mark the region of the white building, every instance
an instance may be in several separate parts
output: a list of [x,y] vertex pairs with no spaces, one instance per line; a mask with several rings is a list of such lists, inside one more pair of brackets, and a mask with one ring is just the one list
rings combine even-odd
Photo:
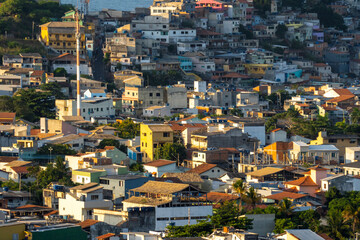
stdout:
[[346,147],[345,150],[345,163],[356,162],[360,160],[360,147]]
[[103,199],[103,187],[96,183],[88,183],[90,184],[81,185],[71,188],[69,193],[66,193],[64,199],[59,199],[59,215],[64,216],[71,216],[74,220],[83,221],[88,219],[92,219],[93,211],[95,209],[111,209],[113,206],[112,201]]
[[177,52],[180,56],[181,55],[187,52],[193,52],[204,51],[207,49],[206,42],[202,41],[190,41],[186,42],[184,41],[181,41],[177,42]]
[[169,172],[179,172],[179,171],[176,166],[176,162],[168,160],[164,160],[160,159],[161,160],[156,160],[149,163],[144,164],[144,169],[145,171],[154,175],[157,177],[161,177],[164,173]]
[[268,135],[268,139],[267,144],[271,144],[275,142],[287,142],[287,132],[279,128],[272,130]]
[[170,222],[175,224],[175,226],[182,226],[195,224],[200,220],[205,220],[207,217],[212,215],[212,205],[198,200],[201,194],[199,190],[188,184],[171,183],[156,181],[149,181],[140,187],[130,190],[130,198],[123,201],[123,211],[135,211],[140,208],[153,208],[155,211],[155,231],[164,231]]
[[[84,119],[88,121],[92,120],[99,118],[111,118],[115,116],[115,110],[113,106],[113,100],[109,98],[104,98],[97,98],[83,99],[81,102],[81,115]],[[60,120],[64,116],[77,116],[77,111],[76,100],[72,99],[68,100],[56,100],[55,103],[57,111],[57,116]]]
[[168,106],[153,106],[143,109],[143,116],[146,117],[160,117],[162,118],[171,116],[170,107]]
[[[64,68],[68,74],[76,74],[76,56],[72,54],[68,53],[65,53],[53,59],[52,69],[55,70],[58,68]],[[85,59],[81,58],[80,59],[80,73],[86,75],[92,75],[91,68],[88,64]]]
[[206,81],[194,81],[194,92],[199,92],[206,93],[207,85]]
[[187,90],[185,86],[186,85],[172,85],[174,86],[170,86],[166,87],[166,91],[167,103],[169,105],[170,109],[180,109],[187,108]]

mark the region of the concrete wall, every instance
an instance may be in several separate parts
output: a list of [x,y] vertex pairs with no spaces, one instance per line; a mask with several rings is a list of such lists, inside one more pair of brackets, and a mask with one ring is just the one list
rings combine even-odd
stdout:
[[253,225],[252,229],[248,230],[251,232],[258,233],[259,235],[259,237],[264,237],[268,234],[266,233],[270,233],[274,230],[275,226],[275,214],[246,214],[245,216],[250,219],[253,219]]

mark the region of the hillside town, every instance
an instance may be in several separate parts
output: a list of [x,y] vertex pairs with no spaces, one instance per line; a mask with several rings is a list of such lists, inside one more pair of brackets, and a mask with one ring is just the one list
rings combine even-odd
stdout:
[[92,0],[78,0],[77,6],[62,0],[1,0],[0,8],[0,240],[9,240],[227,240],[324,240],[360,239],[360,2],[353,0],[310,0],[155,0],[147,7],[136,7],[130,11],[121,10],[125,2],[119,1],[117,10],[106,6],[99,11],[89,11]]

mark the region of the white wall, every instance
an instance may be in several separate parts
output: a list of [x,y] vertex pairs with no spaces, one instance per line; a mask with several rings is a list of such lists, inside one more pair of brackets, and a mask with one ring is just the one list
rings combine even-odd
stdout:
[[244,133],[248,133],[251,137],[255,137],[260,140],[260,145],[264,146],[265,144],[266,139],[265,126],[244,126],[243,131]]
[[[204,217],[202,220],[205,220],[208,215],[212,216],[212,205],[208,205],[206,206],[198,206],[180,207],[176,207],[168,208],[170,207],[162,208],[157,207],[155,211],[156,223],[155,230],[157,231],[161,231],[165,230],[168,223],[171,222],[175,222],[175,226],[183,226],[188,224],[189,212],[189,208],[190,210],[190,224],[196,224],[198,220],[202,219],[194,219],[197,217]],[[183,218],[185,218],[181,220],[171,220],[172,217]],[[159,218],[170,218],[167,220],[156,220]]]

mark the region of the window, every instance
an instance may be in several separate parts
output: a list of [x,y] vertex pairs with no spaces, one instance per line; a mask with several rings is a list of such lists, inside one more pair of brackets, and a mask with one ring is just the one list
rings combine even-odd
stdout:
[[326,186],[328,185],[324,184],[323,188],[326,189]]
[[153,93],[149,93],[149,96],[152,97],[153,95]]
[[156,93],[156,96],[160,96],[160,93]]
[[97,195],[91,195],[91,200],[98,200],[99,198],[99,196]]
[[170,133],[168,132],[164,132],[163,135],[163,137],[170,137]]
[[124,185],[123,181],[119,181],[119,186],[121,187],[125,186]]
[[101,184],[109,185],[109,180],[105,179],[100,179],[99,182]]

